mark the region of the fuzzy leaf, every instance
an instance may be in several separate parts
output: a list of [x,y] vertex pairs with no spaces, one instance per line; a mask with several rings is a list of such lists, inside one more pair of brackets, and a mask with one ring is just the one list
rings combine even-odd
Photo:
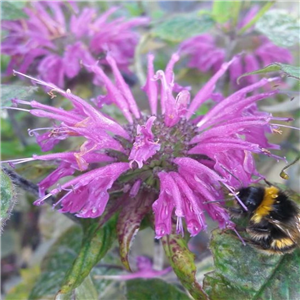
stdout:
[[29,295],[31,290],[40,276],[40,268],[37,266],[27,269],[21,269],[19,270],[22,281],[16,285],[6,294],[5,299],[6,300],[27,299],[29,299]]
[[163,236],[162,241],[165,252],[174,271],[177,276],[183,285],[195,299],[200,300],[204,299],[208,299],[201,287],[196,280],[195,276],[196,274],[196,268],[194,260],[195,258],[194,254],[188,249],[187,243],[181,235],[173,234]]
[[140,227],[141,222],[145,216],[149,211],[153,202],[153,197],[149,196],[145,193],[141,193],[141,194],[134,198],[130,198],[127,202],[123,209],[120,213],[118,220],[117,227],[117,233],[119,242],[120,254],[121,260],[126,269],[130,270],[130,267],[128,259],[128,255],[130,246],[134,238]]
[[190,299],[188,296],[179,290],[173,285],[169,284],[162,280],[158,279],[144,280],[140,279],[131,280],[126,282],[127,292],[126,296],[127,296],[126,300],[141,300],[156,299],[158,300],[163,299],[182,300],[186,300]]
[[0,192],[1,206],[0,218],[1,224],[1,231],[2,231],[5,224],[5,223],[10,216],[14,206],[16,202],[16,192],[13,184],[9,176],[2,171],[1,172],[1,194]]
[[37,299],[54,299],[55,294],[57,293],[65,277],[66,270],[70,269],[74,260],[77,256],[79,252],[82,236],[82,231],[80,227],[74,226],[67,230],[56,242],[50,249],[48,253],[42,263],[42,272],[38,278],[35,285],[32,290],[28,299],[34,300]]
[[300,67],[290,65],[281,63],[275,62],[261,69],[246,73],[240,76],[237,80],[238,84],[240,80],[240,79],[246,76],[256,74],[265,74],[275,72],[281,72],[287,76],[287,77],[291,77],[300,80]]
[[292,16],[288,11],[278,9],[274,9],[265,13],[263,17],[257,22],[255,28],[259,31],[265,35],[275,44],[281,47],[289,47],[299,43],[300,41],[300,22],[297,18]]
[[72,266],[68,271],[64,281],[59,292],[63,294],[71,291],[82,283],[84,279],[88,276],[92,269],[106,253],[110,248],[113,242],[116,238],[116,223],[117,219],[116,216],[107,221],[105,225],[99,228],[99,220],[84,220],[85,224],[84,229],[84,235],[78,257],[77,257]]
[[236,236],[228,232],[223,233],[218,230],[213,231],[210,247],[214,257],[215,267],[215,271],[206,274],[204,282],[204,289],[209,295],[211,300],[219,300],[223,299],[240,300],[268,299],[277,300],[293,300],[300,299],[300,288],[299,284],[300,270],[300,251],[298,248],[293,254],[281,255],[268,255],[261,253],[249,246],[243,246]]
[[55,300],[68,300],[72,299],[81,300],[98,300],[98,296],[97,291],[92,280],[90,276],[87,276],[81,284],[74,290],[66,294],[59,293],[56,295]]
[[205,14],[198,16],[193,15],[189,14],[180,14],[182,15],[177,15],[170,18],[155,26],[152,31],[152,35],[171,42],[180,42],[190,37],[203,33],[207,31],[214,25],[214,21],[211,16]]
[[[235,19],[238,15],[240,7],[241,2],[231,1],[214,1],[213,4],[212,15],[215,21],[219,23],[224,23],[230,19],[232,18]],[[234,15],[233,13],[234,10]]]
[[26,5],[26,1],[18,1],[14,2],[10,1],[1,1],[1,19],[4,20],[14,20],[19,19],[28,18],[27,14],[23,12],[22,8]]
[[124,269],[120,260],[120,258],[116,253],[113,247],[112,251],[109,251],[105,256],[92,270],[90,274],[94,282],[98,295],[99,299],[118,299],[119,296],[125,294],[124,290],[125,286],[123,281],[113,280],[106,277],[112,276],[125,275]]
[[15,98],[23,99],[27,99],[34,93],[38,90],[38,86],[30,86],[30,87],[19,85],[1,85],[2,96],[1,99],[1,105],[7,105],[11,103],[10,101]]

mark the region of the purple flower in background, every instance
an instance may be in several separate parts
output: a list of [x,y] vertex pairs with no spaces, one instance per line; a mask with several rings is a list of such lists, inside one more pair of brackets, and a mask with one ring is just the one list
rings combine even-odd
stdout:
[[[237,84],[237,78],[243,74],[249,72],[256,70],[275,62],[288,63],[292,63],[292,56],[289,50],[280,47],[275,45],[264,36],[254,32],[253,29],[249,29],[246,35],[237,37],[233,43],[236,43],[233,49],[229,50],[235,54],[243,52],[243,54],[235,60],[229,68],[230,83],[235,88],[239,88],[257,82],[259,79],[258,75],[253,75],[243,78],[240,85]],[[185,40],[180,46],[181,53],[186,54],[189,58],[188,66],[191,68],[196,68],[203,72],[211,71],[214,73],[218,70],[228,55],[226,47],[225,35],[224,33],[220,36],[205,34],[199,35]],[[241,28],[249,22],[256,14],[259,8],[255,5],[246,15],[237,26],[237,30]]]
[[248,94],[277,79],[263,79],[236,92],[214,104],[207,114],[200,116],[194,116],[199,107],[212,97],[216,82],[235,61],[225,62],[212,78],[192,98],[187,88],[175,93],[178,88],[174,81],[173,66],[179,59],[179,55],[174,53],[164,72],[160,70],[155,73],[153,65],[154,57],[151,53],[148,57],[148,71],[146,84],[143,88],[149,100],[150,114],[142,114],[114,59],[109,54],[106,59],[112,69],[115,79],[114,83],[106,76],[101,67],[95,64],[85,66],[104,83],[107,91],[106,97],[118,107],[127,120],[127,124],[121,124],[82,99],[72,94],[70,90],[65,91],[52,84],[15,72],[47,88],[53,93],[58,93],[69,100],[74,108],[67,110],[46,105],[34,101],[14,100],[15,105],[27,105],[32,108],[28,111],[33,115],[51,120],[53,127],[31,130],[29,134],[35,134],[39,145],[47,151],[62,140],[79,138],[82,143],[78,149],[68,152],[40,155],[25,159],[18,159],[10,162],[17,163],[37,160],[54,161],[58,168],[39,183],[40,197],[34,204],[41,205],[50,195],[64,194],[55,205],[60,205],[60,211],[73,213],[82,218],[95,218],[101,216],[106,209],[113,193],[121,192],[121,201],[115,209],[133,210],[134,206],[153,208],[156,237],[159,238],[171,232],[174,221],[178,232],[184,234],[185,223],[190,236],[194,236],[206,228],[205,213],[219,223],[220,228],[235,228],[226,210],[216,199],[224,199],[223,188],[225,187],[232,192],[242,184],[246,186],[253,182],[252,176],[261,177],[255,167],[253,153],[279,158],[268,150],[280,148],[267,142],[266,134],[276,132],[277,125],[273,125],[269,122],[274,119],[271,114],[259,112],[256,105],[257,101],[274,96],[279,91],[275,90],[253,95]]
[[12,74],[12,70],[16,69],[21,72],[39,76],[43,80],[51,82],[60,87],[65,87],[65,79],[72,79],[81,72],[81,63],[92,64],[108,51],[114,58],[119,68],[126,73],[134,55],[135,47],[138,41],[138,34],[131,29],[137,26],[147,24],[149,19],[141,17],[126,21],[123,17],[108,20],[118,8],[114,7],[99,16],[95,9],[86,7],[80,11],[75,2],[71,2],[74,13],[72,14],[71,6],[64,3],[51,1],[47,2],[36,1],[31,3],[31,7],[24,10],[29,19],[11,20],[2,20],[2,28],[6,33],[2,43],[2,53],[10,56],[10,62],[6,74]]

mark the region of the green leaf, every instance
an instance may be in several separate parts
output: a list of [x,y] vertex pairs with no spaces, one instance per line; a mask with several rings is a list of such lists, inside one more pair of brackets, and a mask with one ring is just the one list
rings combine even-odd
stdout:
[[253,18],[238,31],[238,34],[242,34],[255,24],[269,9],[274,3],[274,1],[269,1],[261,8]]
[[152,196],[147,195],[147,193],[143,193],[127,202],[118,217],[117,230],[121,260],[126,269],[130,270],[128,258],[129,249],[132,242],[140,227],[141,222],[147,213],[151,210],[151,206],[154,200]]
[[288,11],[277,9],[266,12],[263,17],[256,23],[256,29],[265,35],[275,44],[282,47],[289,47],[299,43],[300,39],[300,20],[292,16]]
[[126,274],[123,267],[119,257],[116,253],[114,247],[111,252],[110,250],[101,261],[93,268],[90,274],[93,280],[98,293],[99,299],[118,299],[119,296],[125,294],[124,288],[125,288],[124,282],[116,280],[112,280],[106,277],[117,275],[122,275]]
[[126,286],[127,290],[126,299],[129,300],[147,300],[151,299],[164,300],[162,299],[169,300],[189,300],[190,298],[185,294],[179,290],[173,285],[169,284],[162,280],[158,279],[142,280],[144,279],[137,279],[131,280],[126,282]]
[[38,87],[36,86],[28,86],[30,87],[19,85],[1,85],[2,96],[1,99],[1,105],[8,105],[12,99],[17,98],[22,99],[26,99],[38,90]]
[[143,5],[142,7],[141,2],[127,2],[129,3],[124,2],[123,6],[126,8],[130,15],[130,16],[135,17],[140,17],[143,12]]
[[99,228],[98,220],[85,220],[84,235],[78,257],[77,257],[72,266],[68,271],[63,284],[62,285],[60,291],[61,294],[67,293],[71,291],[82,283],[84,279],[88,276],[92,269],[106,253],[111,247],[113,242],[116,238],[116,227],[117,217],[115,216],[109,220],[103,227]]
[[300,80],[300,67],[275,62],[261,69],[246,73],[240,76],[237,80],[238,84],[240,80],[240,79],[246,76],[256,74],[265,74],[279,71],[286,75],[288,76],[286,77],[291,77]]
[[5,2],[11,4],[13,4],[16,8],[21,9],[25,8],[28,2],[27,0],[14,1],[10,1],[10,0],[8,1],[2,1],[3,3]]
[[57,293],[65,277],[66,271],[71,267],[73,262],[77,256],[79,252],[81,243],[82,235],[82,231],[80,227],[74,226],[69,229],[57,240],[55,244],[51,247],[42,263],[42,273],[38,278],[36,283],[32,290],[28,299],[34,300],[37,299],[54,299],[54,297]]
[[195,276],[196,274],[196,268],[194,260],[195,256],[189,249],[186,242],[181,235],[173,234],[162,237],[162,241],[165,252],[174,271],[177,276],[183,285],[195,299],[200,300],[204,299],[208,299],[201,287],[196,280]]
[[14,20],[19,19],[28,18],[28,15],[21,10],[25,7],[26,3],[26,1],[15,1],[17,2],[9,1],[1,1],[1,19],[4,20]]
[[40,268],[37,266],[27,269],[21,269],[19,270],[22,281],[16,285],[6,294],[5,299],[6,300],[27,299],[29,299],[29,295],[31,290],[40,276]]
[[[8,65],[10,61],[10,58],[12,58],[8,55],[1,53],[1,58],[0,56],[1,62],[1,71],[2,69],[4,73],[4,70],[7,70]],[[4,35],[5,35],[3,31],[2,33],[2,40],[4,39]]]
[[209,295],[211,300],[219,300],[223,299],[240,300],[268,299],[277,300],[292,300],[300,299],[300,287],[299,283],[300,271],[300,251],[298,248],[293,254],[281,255],[267,255],[259,252],[248,245],[243,246],[240,240],[231,233],[227,232],[223,233],[219,230],[214,230],[211,239],[210,248],[214,257],[215,267],[215,271],[205,275],[204,288]]
[[235,20],[236,20],[239,13],[240,5],[241,7],[241,2],[231,1],[214,1],[213,4],[212,15],[215,21],[219,23],[224,23],[230,19],[231,18]]
[[[53,300],[56,294],[56,299],[73,299],[72,297],[83,300],[90,299],[98,299],[98,293],[100,293],[101,299],[104,299],[108,293],[107,288],[112,285],[110,280],[103,280],[95,279],[95,283],[91,276],[98,275],[110,275],[119,274],[122,269],[120,260],[118,258],[114,253],[108,253],[103,260],[103,267],[98,267],[93,269],[92,273],[88,275],[78,287],[66,293],[62,293],[58,292],[65,281],[67,271],[71,269],[74,262],[82,249],[82,239],[83,233],[81,227],[74,226],[66,231],[49,250],[42,264],[42,272],[38,277],[35,285],[31,292],[30,296],[25,298],[32,300],[39,299],[48,300]],[[118,268],[114,268],[106,267],[112,265],[121,266]],[[88,224],[91,220],[86,220]]]
[[44,153],[41,150],[40,146],[37,144],[30,144],[26,146],[21,145],[19,141],[15,140],[13,141],[2,141],[1,144],[1,153],[4,158],[9,157],[9,158],[14,157],[20,156],[27,157],[31,156],[34,154],[40,154]]
[[150,16],[152,20],[157,20],[163,18],[165,14],[164,11],[160,10],[151,10],[150,12]]
[[180,42],[188,38],[202,33],[207,31],[214,25],[214,21],[212,17],[206,14],[198,16],[193,15],[189,14],[180,14],[182,15],[177,15],[170,18],[155,26],[151,32],[154,37],[158,37],[165,40],[172,42]]
[[14,206],[16,202],[16,192],[13,184],[9,176],[6,174],[1,170],[1,194],[0,192],[1,200],[1,210],[0,214],[1,228],[1,233],[2,231],[6,221],[8,220],[10,216]]
[[68,300],[72,299],[81,300],[98,300],[98,294],[93,282],[90,276],[87,276],[81,284],[73,291],[66,294],[59,293],[56,295],[55,300]]

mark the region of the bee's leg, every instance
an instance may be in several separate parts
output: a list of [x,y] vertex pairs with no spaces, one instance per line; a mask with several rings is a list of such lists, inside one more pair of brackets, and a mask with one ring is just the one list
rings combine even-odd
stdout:
[[239,232],[246,232],[246,230],[247,232],[246,227],[236,227],[236,230]]
[[244,210],[240,208],[234,207],[229,207],[228,209],[232,217],[237,218],[239,218],[243,216],[244,212]]

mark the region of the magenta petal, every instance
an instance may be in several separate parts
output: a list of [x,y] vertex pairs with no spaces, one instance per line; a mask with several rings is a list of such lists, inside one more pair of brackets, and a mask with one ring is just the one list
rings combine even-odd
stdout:
[[220,69],[200,90],[196,95],[192,101],[190,106],[186,115],[186,118],[189,119],[195,112],[202,103],[209,99],[215,87],[215,85],[218,79],[224,74],[235,59],[235,58],[230,61],[231,62],[225,63],[223,64]]
[[[65,213],[67,208],[66,209],[65,205],[71,209],[77,203],[81,207],[77,214],[78,217],[87,218],[96,218],[102,214],[106,206],[109,196],[108,191],[112,186],[116,179],[123,173],[129,169],[129,163],[114,163],[104,167],[90,171],[75,178],[63,184],[58,188],[53,189],[47,196],[36,201],[35,204],[39,205],[45,199],[50,195],[55,195],[60,191],[71,187],[68,193],[59,200]],[[85,197],[82,197],[84,193]]]
[[268,83],[273,81],[275,79],[267,79],[263,78],[263,79],[256,83],[241,89],[235,93],[226,98],[215,106],[198,122],[197,126],[202,129],[206,128],[211,125],[220,121],[229,120],[234,117],[242,116],[242,110],[245,109],[252,104],[256,102],[271,96],[279,92],[277,90],[273,91],[256,95],[246,98],[245,95],[250,92],[267,84]]
[[95,75],[99,77],[106,87],[108,95],[107,96],[110,100],[118,106],[128,121],[128,122],[132,123],[133,121],[132,117],[130,112],[129,105],[119,88],[116,87],[102,69],[96,65],[85,65],[85,66],[89,71],[94,73]]
[[155,81],[154,80],[154,67],[153,65],[154,55],[150,54],[148,56],[148,72],[147,76],[146,83],[142,89],[144,90],[148,97],[149,105],[150,105],[151,113],[154,115],[156,115],[157,111],[157,100],[158,102],[157,95],[157,85]]
[[151,116],[147,121],[145,125],[143,126],[138,125],[137,130],[137,135],[133,144],[133,147],[129,156],[130,164],[131,168],[134,161],[135,162],[137,163],[139,168],[142,168],[143,164],[146,160],[154,155],[160,149],[160,145],[158,141],[154,141],[154,136],[151,130],[151,129],[156,118],[155,116]]
[[[28,78],[39,84],[48,88],[51,90],[59,93],[71,101],[75,108],[82,114],[87,116],[94,124],[94,125],[111,132],[117,135],[119,135],[127,139],[130,138],[128,134],[121,125],[106,117],[103,114],[88,103],[79,97],[72,94],[69,90],[65,91],[59,88],[55,85],[32,77],[18,72],[14,71],[15,74],[18,74]],[[52,119],[59,119],[60,115],[61,114],[53,115]],[[78,118],[78,114],[77,117],[74,113],[74,117]],[[44,116],[47,114],[43,111]],[[31,112],[34,113],[34,110]],[[62,119],[63,122],[63,116]]]
[[172,176],[175,180],[175,181],[179,188],[182,196],[182,200],[184,208],[184,214],[187,226],[187,230],[190,232],[191,236],[195,236],[202,230],[206,230],[206,224],[202,209],[200,204],[199,206],[199,201],[194,193],[185,180],[179,174],[175,172],[171,172]]
[[160,191],[159,198],[153,203],[152,207],[154,212],[155,220],[155,228],[156,238],[160,238],[165,235],[171,233],[172,227],[171,218],[173,209],[175,205],[171,192],[170,187],[170,177],[166,172],[162,172],[158,174],[160,181]]
[[82,63],[87,64],[92,64],[96,61],[81,42],[76,42],[75,44],[71,45],[69,45],[66,47],[63,59],[65,67],[64,69],[65,73],[65,75],[69,78],[73,78],[78,75],[81,70],[82,66]]
[[110,55],[107,55],[107,60],[113,71],[116,81],[116,83],[127,102],[130,109],[132,113],[136,118],[140,118],[140,112],[138,108],[135,100],[128,86],[125,82],[122,75],[119,70],[115,61]]
[[64,83],[64,74],[65,70],[64,68],[63,59],[60,57],[56,55],[47,55],[40,63],[38,67],[38,71],[42,76],[43,80],[50,82],[60,87],[63,87]]
[[55,134],[52,132],[48,132],[41,134],[39,134],[35,132],[34,133],[37,142],[43,152],[49,151],[57,144],[62,140],[66,139],[69,136],[67,135],[69,134],[65,133],[60,134],[58,129]]
[[181,169],[185,170],[190,173],[193,174],[197,175],[198,174],[205,174],[208,176],[212,176],[210,177],[214,179],[214,181],[221,181],[222,183],[223,179],[220,176],[208,167],[198,162],[194,159],[187,157],[179,157],[181,158],[176,158],[173,160],[179,167]]
[[62,161],[59,167],[49,175],[41,181],[40,181],[38,185],[39,187],[39,196],[44,198],[46,189],[50,188],[53,185],[61,178],[72,175],[75,171],[75,169],[71,167],[70,163],[69,163]]

